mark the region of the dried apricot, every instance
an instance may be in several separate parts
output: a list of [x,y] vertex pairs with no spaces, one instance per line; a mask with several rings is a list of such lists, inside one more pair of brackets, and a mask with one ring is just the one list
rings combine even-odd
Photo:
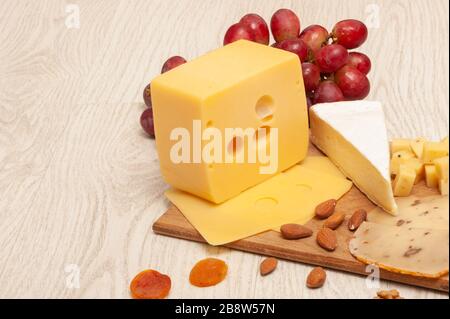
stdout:
[[189,279],[191,284],[198,287],[206,287],[215,285],[223,281],[227,274],[228,267],[226,263],[220,259],[212,258],[206,258],[196,263],[192,270],[191,270]]
[[168,295],[171,288],[171,280],[169,276],[162,274],[157,271],[153,270],[145,270],[136,275],[132,281],[130,285],[130,289],[132,297],[136,299],[163,299]]

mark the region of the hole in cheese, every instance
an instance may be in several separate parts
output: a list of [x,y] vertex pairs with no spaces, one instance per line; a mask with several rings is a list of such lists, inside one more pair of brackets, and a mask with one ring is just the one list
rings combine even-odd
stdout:
[[234,136],[231,141],[228,143],[227,150],[228,153],[233,155],[234,156],[243,149],[243,138],[239,136]]
[[257,199],[255,202],[255,206],[258,211],[265,213],[269,213],[273,211],[273,208],[278,205],[278,200],[272,197],[264,197]]
[[312,191],[312,187],[310,185],[304,184],[296,184],[296,187],[302,190],[303,192],[303,190],[306,191]]
[[254,137],[255,141],[254,146],[255,144],[258,149],[266,149],[266,151],[270,151],[270,139],[271,127],[269,126],[263,126],[259,128],[255,131]]
[[274,106],[273,98],[267,95],[264,95],[258,100],[256,104],[255,109],[256,114],[259,119],[265,122],[270,121],[273,117],[275,107]]

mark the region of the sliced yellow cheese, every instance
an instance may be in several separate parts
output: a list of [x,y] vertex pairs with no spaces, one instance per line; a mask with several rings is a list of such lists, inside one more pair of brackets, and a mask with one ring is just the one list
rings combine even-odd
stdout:
[[412,152],[411,143],[411,139],[406,139],[400,138],[402,139],[393,139],[390,144],[391,155],[397,152],[401,151],[405,151]]
[[391,226],[423,228],[442,229],[449,230],[449,200],[448,196],[442,196],[438,195],[423,197],[419,197],[413,195],[413,196],[398,198],[396,200],[398,207],[398,214],[394,216],[386,214],[378,207],[369,212],[367,219],[370,222]]
[[448,144],[446,147],[445,143],[441,142],[433,142],[429,141],[424,143],[423,156],[423,162],[426,164],[431,164],[433,161],[435,159],[449,155],[448,154]]
[[[298,164],[303,168],[314,171],[319,173],[324,174],[330,175],[341,179],[345,181],[347,180],[345,176],[332,162],[328,157],[324,156],[307,156],[302,162]],[[303,217],[298,220],[294,221],[294,223],[299,224],[305,224],[310,218],[305,219]],[[276,227],[272,230],[280,232],[280,227]],[[342,196],[338,194],[340,196],[335,199],[337,199]]]
[[400,165],[399,173],[398,174],[393,182],[394,196],[401,197],[405,197],[410,195],[416,179],[416,173],[414,169],[406,165]]
[[331,198],[339,198],[351,188],[352,183],[345,179],[305,168],[296,164],[293,168],[247,190],[235,197],[221,204],[215,204],[179,190],[171,189],[166,192],[167,197],[183,214],[188,220],[199,232],[210,245],[220,245],[235,241],[295,221],[305,223],[313,217],[315,207],[320,203]]
[[343,102],[316,104],[310,108],[311,141],[330,158],[333,162],[370,200],[390,213],[395,214],[397,208],[395,202],[391,185],[389,144],[384,119],[384,114],[380,103],[368,101],[354,101],[350,102]]
[[439,182],[439,177],[438,177],[435,165],[425,165],[425,173],[426,183],[427,187],[432,188],[438,188]]
[[[309,141],[307,107],[300,62],[296,54],[248,41],[241,40],[220,48],[161,75],[152,80],[152,98],[157,148],[163,177],[171,186],[216,203],[220,203],[296,164],[306,157]],[[253,131],[260,128],[268,135],[264,138]],[[188,147],[182,147],[185,140]],[[213,135],[218,131],[220,136]]]
[[367,264],[374,264],[383,269],[393,272],[423,277],[436,278],[448,273],[449,261],[449,231],[441,229],[406,227],[390,226],[383,224],[364,222],[358,229],[349,244],[350,253],[361,261]]
[[333,176],[342,178],[346,178],[344,174],[338,169],[328,157],[324,156],[307,156],[303,161],[298,164],[305,168],[306,168],[317,171],[322,173],[329,174]]
[[416,138],[418,139],[411,140],[410,145],[412,151],[413,151],[417,158],[421,159],[423,154],[423,149],[424,143],[427,141],[423,138]]
[[390,171],[392,175],[396,175],[399,173],[399,169],[400,165],[404,164],[409,160],[415,158],[415,156],[413,152],[409,151],[401,150],[403,151],[398,151],[392,154],[392,157],[390,163]]

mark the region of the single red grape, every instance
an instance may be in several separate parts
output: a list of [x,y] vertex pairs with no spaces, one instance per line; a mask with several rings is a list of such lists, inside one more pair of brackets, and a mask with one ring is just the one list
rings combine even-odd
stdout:
[[269,38],[270,36],[268,27],[264,19],[260,16],[256,14],[250,14],[245,15],[241,18],[240,23],[248,26],[252,31],[254,35],[254,41],[261,44],[268,45],[269,43]]
[[329,35],[328,31],[323,27],[319,25],[312,25],[310,26],[309,26],[301,32],[300,37],[308,46],[313,52],[315,52],[321,48],[323,44],[326,44],[328,39]]
[[366,41],[368,34],[368,30],[364,23],[358,20],[349,19],[338,22],[334,27],[332,31],[332,35],[334,42],[342,45],[348,49],[353,49],[358,47],[362,45]]
[[179,56],[172,56],[164,63],[162,68],[161,73],[164,73],[169,71],[187,62],[183,57]]
[[277,47],[277,48],[297,54],[301,62],[307,61],[308,57],[308,53],[309,51],[307,45],[301,40],[297,38],[298,39],[290,39],[282,41]]
[[330,73],[334,72],[343,66],[347,62],[348,56],[348,52],[346,48],[338,44],[331,44],[323,47],[316,52],[315,56],[315,60],[316,64],[320,67],[322,73]]
[[366,75],[370,72],[371,68],[371,62],[368,56],[362,53],[356,52],[351,52],[347,61],[347,64],[356,68],[361,72]]
[[346,65],[337,71],[334,78],[335,82],[339,87],[347,100],[360,100],[365,98],[369,94],[370,90],[370,83],[367,77],[361,72],[353,66]]
[[271,19],[270,25],[273,36],[276,42],[280,42],[287,39],[293,39],[298,38],[300,31],[300,21],[297,15],[292,11],[288,9],[280,9],[274,13]]
[[340,89],[334,82],[327,80],[328,81],[323,81],[315,91],[314,94],[314,99],[313,104],[321,103],[344,101],[344,96],[341,90]]
[[140,123],[143,129],[149,136],[154,137],[155,135],[154,128],[154,124],[153,113],[152,108],[148,108],[142,112],[140,119]]
[[151,94],[151,89],[150,85],[152,84],[148,84],[144,89],[143,94],[143,98],[144,102],[147,107],[152,107]]
[[243,39],[251,41],[255,41],[255,35],[249,26],[241,23],[236,23],[229,27],[225,34],[223,44],[226,45],[233,42]]
[[306,63],[302,63],[302,71],[305,89],[308,92],[314,91],[319,86],[321,78],[320,75],[320,68],[314,64],[312,63],[304,62]]

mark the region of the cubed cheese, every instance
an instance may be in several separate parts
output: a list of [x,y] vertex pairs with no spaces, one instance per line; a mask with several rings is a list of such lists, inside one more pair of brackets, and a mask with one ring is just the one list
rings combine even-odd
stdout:
[[423,162],[426,164],[430,164],[432,163],[434,159],[449,155],[448,154],[448,146],[444,145],[446,144],[442,142],[431,142],[429,141],[424,143],[423,156]]
[[449,179],[449,156],[444,156],[446,157],[443,157],[433,160],[433,164],[434,164],[436,168],[436,172],[439,179],[441,179],[445,180]]
[[416,138],[418,139],[411,140],[410,145],[412,150],[416,156],[417,158],[421,159],[423,154],[423,149],[424,143],[427,141],[423,138]]
[[390,144],[391,155],[392,155],[397,152],[402,151],[412,151],[411,146],[411,140],[409,139],[393,139]]
[[431,164],[427,164],[426,166],[425,164],[425,171],[426,183],[427,187],[432,188],[437,188],[439,183],[439,178],[438,178],[435,165]]
[[399,169],[399,172],[396,177],[393,184],[394,196],[403,197],[409,196],[413,187],[416,178],[416,174],[415,170],[410,167],[406,165],[402,164]]
[[407,159],[404,164],[412,169],[416,172],[416,178],[414,182],[414,184],[416,184],[422,180],[423,180],[425,175],[424,164],[417,158],[409,158],[411,159]]
[[392,175],[396,175],[398,174],[400,165],[406,163],[407,160],[415,158],[415,156],[413,152],[409,150],[402,150],[392,154],[392,156],[390,164],[390,170]]
[[[161,75],[152,80],[152,98],[155,127],[156,142],[162,174],[167,183],[176,188],[216,203],[220,203],[294,165],[304,159],[307,153],[309,137],[306,99],[300,62],[296,54],[244,40],[240,40],[220,48]],[[249,153],[255,154],[256,149],[267,156],[257,156],[255,161],[249,160]],[[268,134],[265,138],[251,132],[259,128]],[[204,154],[213,154],[211,160],[205,160]],[[187,144],[187,151],[180,157],[180,150],[186,151],[183,142]],[[210,134],[219,131],[220,135]]]

